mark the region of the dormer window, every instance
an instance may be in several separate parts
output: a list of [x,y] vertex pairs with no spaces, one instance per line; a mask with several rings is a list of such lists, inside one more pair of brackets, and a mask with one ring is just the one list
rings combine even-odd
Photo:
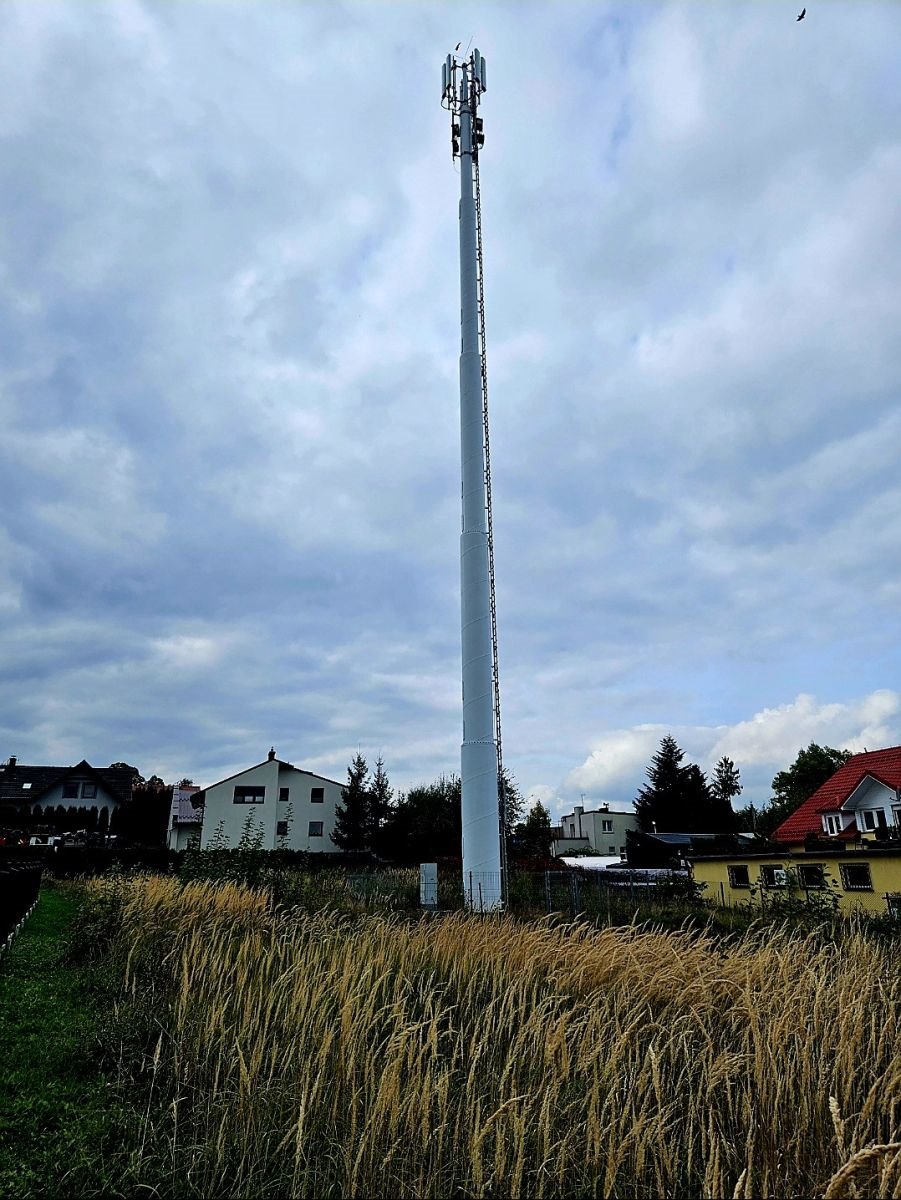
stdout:
[[824,817],[824,822],[826,833],[831,836],[837,835],[841,830],[841,818],[837,815],[830,814]]
[[879,828],[885,828],[887,823],[883,809],[875,810],[862,810],[860,814],[863,829],[867,831],[874,831]]

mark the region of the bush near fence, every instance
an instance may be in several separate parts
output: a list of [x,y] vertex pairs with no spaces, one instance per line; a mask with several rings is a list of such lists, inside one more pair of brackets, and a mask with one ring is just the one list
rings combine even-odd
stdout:
[[27,914],[36,902],[40,886],[42,871],[41,865],[34,863],[8,862],[0,866],[0,945],[4,945],[19,923]]

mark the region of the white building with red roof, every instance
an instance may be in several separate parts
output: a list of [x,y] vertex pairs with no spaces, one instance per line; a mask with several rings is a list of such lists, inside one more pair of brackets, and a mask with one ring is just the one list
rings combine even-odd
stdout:
[[890,829],[896,832],[901,828],[901,746],[854,755],[841,767],[788,818],[774,832],[772,841],[791,845],[802,843],[811,838],[825,837],[848,840],[867,835],[885,837]]

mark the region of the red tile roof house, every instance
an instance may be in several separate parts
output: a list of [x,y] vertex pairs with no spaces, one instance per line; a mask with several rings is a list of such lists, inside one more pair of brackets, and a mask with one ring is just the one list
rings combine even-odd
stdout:
[[897,838],[901,829],[901,746],[856,754],[841,767],[789,817],[772,834],[772,841],[792,845],[802,844],[812,838],[831,838],[837,841],[850,841],[859,838],[882,838],[890,828]]

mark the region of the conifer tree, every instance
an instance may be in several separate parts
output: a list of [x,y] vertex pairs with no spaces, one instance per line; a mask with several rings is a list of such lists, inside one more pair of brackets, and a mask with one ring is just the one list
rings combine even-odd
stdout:
[[710,784],[710,790],[713,798],[729,802],[743,790],[739,772],[734,763],[729,757],[724,755],[715,765],[713,777]]
[[340,850],[347,852],[363,852],[367,847],[369,828],[370,790],[369,770],[364,756],[358,751],[348,768],[348,782],[341,792],[342,803],[336,808],[336,824],[330,838]]
[[741,793],[742,787],[739,771],[731,759],[724,755],[715,765],[712,779],[709,785],[711,800],[711,816],[713,821],[712,832],[733,832],[739,827],[738,815],[733,808],[732,799]]
[[634,803],[639,829],[646,833],[679,830],[682,816],[683,770],[681,765],[684,755],[672,735],[668,734],[661,740],[660,748],[647,768],[649,783],[643,787]]
[[381,752],[377,759],[374,772],[369,785],[369,804],[366,825],[366,848],[378,854],[390,849],[386,844],[385,835],[392,809],[393,790],[390,785]]

